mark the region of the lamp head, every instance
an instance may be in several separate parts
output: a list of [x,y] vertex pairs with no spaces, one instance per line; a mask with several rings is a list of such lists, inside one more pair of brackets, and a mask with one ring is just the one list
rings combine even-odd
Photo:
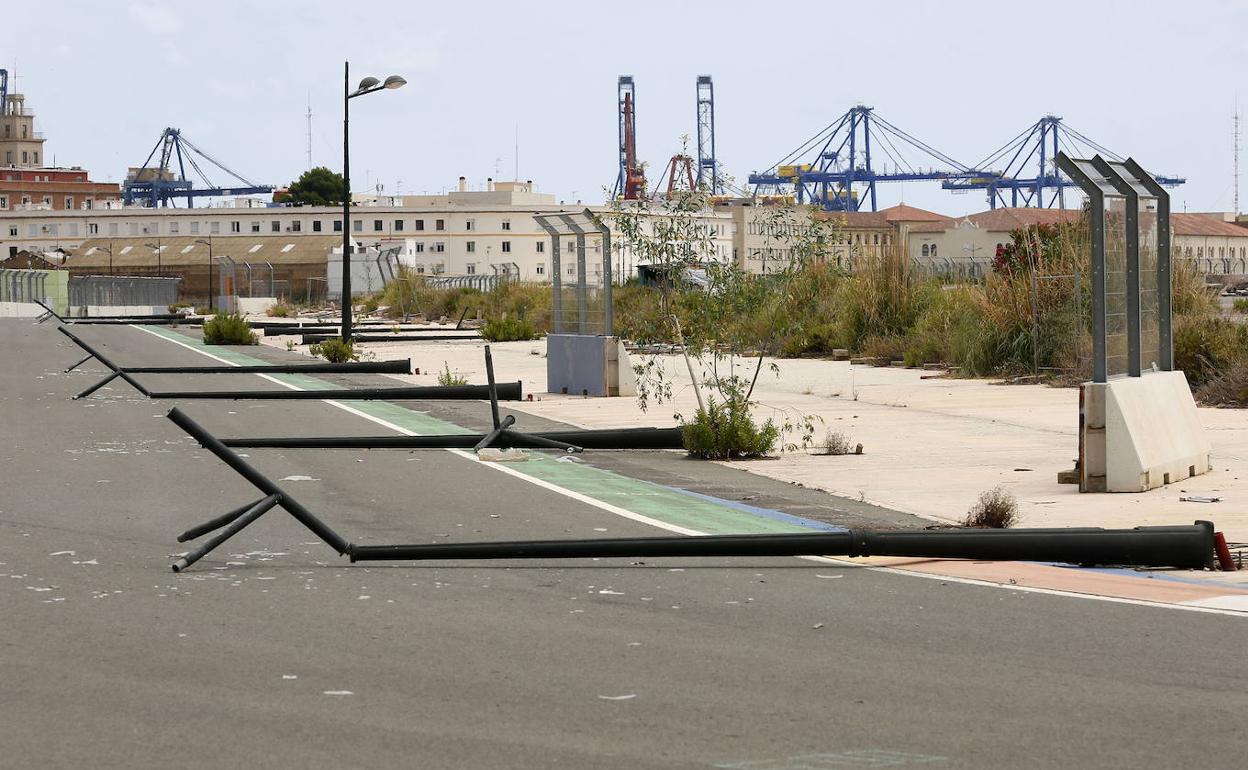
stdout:
[[396,89],[401,87],[406,84],[407,81],[400,75],[389,75],[384,82],[383,87],[389,89]]
[[369,76],[362,79],[359,84],[357,91],[361,92],[372,88],[378,85],[380,82],[376,77]]

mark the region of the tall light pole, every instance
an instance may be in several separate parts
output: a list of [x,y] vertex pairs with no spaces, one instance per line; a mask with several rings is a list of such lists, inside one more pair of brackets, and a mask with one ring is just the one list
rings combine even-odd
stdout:
[[384,89],[397,89],[407,82],[402,76],[391,75],[383,82],[372,76],[363,78],[354,92],[350,91],[349,80],[349,62],[344,62],[344,113],[343,136],[344,165],[343,176],[344,180],[343,199],[343,244],[341,264],[342,272],[342,299],[341,339],[345,342],[350,342],[352,336],[350,255],[351,245],[351,191],[349,169],[349,100]]
[[214,309],[213,272],[213,264],[214,260],[213,256],[212,237],[210,233],[207,240],[201,239],[196,239],[194,243],[207,245],[209,253],[208,269],[208,286],[209,310],[211,314]]
[[163,269],[161,261],[161,254],[162,248],[158,241],[156,244],[148,243],[145,244],[146,247],[153,249],[155,256],[156,256],[158,276],[163,277]]

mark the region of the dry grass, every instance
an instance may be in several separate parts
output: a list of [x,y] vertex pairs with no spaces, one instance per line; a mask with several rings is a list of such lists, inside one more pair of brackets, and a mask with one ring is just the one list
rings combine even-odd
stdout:
[[970,509],[962,522],[963,527],[976,528],[1010,528],[1017,522],[1017,501],[1011,493],[998,486],[981,493],[977,501]]

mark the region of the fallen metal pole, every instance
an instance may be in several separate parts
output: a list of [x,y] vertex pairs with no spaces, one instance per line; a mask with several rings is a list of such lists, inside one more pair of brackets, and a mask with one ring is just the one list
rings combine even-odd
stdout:
[[1099,565],[1120,565],[1189,568],[1204,568],[1212,559],[1214,534],[1212,522],[1198,521],[1192,526],[1141,527],[1124,530],[1089,528],[1055,529],[914,531],[853,531],[807,534],[747,535],[485,542],[445,544],[350,546],[350,561],[607,558],[612,557],[646,558],[673,557],[881,556],[1002,561],[1031,561]]
[[269,495],[280,495],[280,506],[341,555],[346,553],[351,546],[348,542],[277,485],[224,445],[175,406],[167,415],[169,419],[198,441],[200,445],[218,457],[259,490]]
[[[365,335],[352,334],[353,339],[358,342],[427,341],[481,340],[480,334],[441,334],[429,333],[427,334],[405,334]],[[331,339],[338,339],[338,334],[321,334],[302,334],[300,343],[305,345],[321,343]]]
[[274,374],[323,373],[387,373],[410,374],[411,370],[410,358],[394,361],[327,363],[277,363],[265,365],[221,366],[204,366],[122,367],[122,371],[130,373],[159,374],[245,374],[270,373]]
[[[427,386],[386,388],[303,390],[239,391],[175,391],[161,392],[155,391],[145,394],[154,399],[284,400],[483,400],[488,398],[488,387],[483,385],[465,385],[461,386]],[[500,385],[500,397],[509,400],[521,400],[521,381]]]
[[71,372],[83,364],[89,361],[96,356],[89,354],[88,355],[69,367],[64,370],[65,374]]
[[233,522],[263,500],[258,500],[247,503],[227,513],[189,529],[177,536],[177,542],[185,542],[199,537],[209,532],[214,531]]
[[174,324],[197,325],[202,324],[202,319],[192,318],[179,315],[163,316],[116,316],[74,319],[65,319],[64,322],[73,325],[169,325]]
[[265,497],[233,520],[228,526],[215,536],[191,551],[185,556],[178,559],[171,565],[174,572],[179,572],[195,563],[217,547],[249,525],[280,502],[282,498],[280,494],[273,494]]
[[129,384],[145,396],[150,396],[149,391],[136,380],[126,372],[118,367],[105,356],[62,326],[58,326],[58,330],[70,339],[77,345],[99,361],[112,372],[108,377],[72,398],[76,399],[85,398],[116,377],[119,377]]
[[[528,440],[536,438],[559,442],[559,449],[568,445],[595,450],[640,449],[683,449],[683,427],[662,428],[645,427],[623,429],[578,430],[526,433],[506,431],[495,445],[501,448],[547,448]],[[336,449],[471,449],[482,439],[483,434],[460,434],[401,436],[224,438],[222,442],[227,446],[239,448]]]

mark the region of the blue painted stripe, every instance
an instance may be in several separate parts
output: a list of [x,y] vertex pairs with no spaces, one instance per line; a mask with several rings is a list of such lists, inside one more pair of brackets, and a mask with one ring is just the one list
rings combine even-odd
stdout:
[[742,502],[724,499],[677,487],[667,487],[674,491],[709,502],[741,511],[750,514],[805,528],[833,532],[847,532],[847,528],[841,526],[789,514],[776,510],[752,506]]

